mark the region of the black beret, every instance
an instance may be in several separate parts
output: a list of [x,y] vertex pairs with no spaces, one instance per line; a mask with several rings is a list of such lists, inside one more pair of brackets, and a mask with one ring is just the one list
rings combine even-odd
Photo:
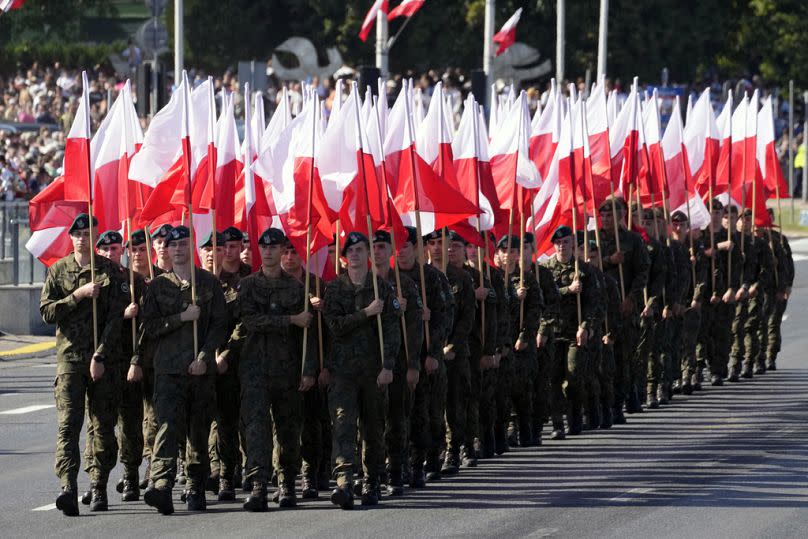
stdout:
[[744,210],[743,215],[745,217],[751,217],[752,215],[752,209],[750,208],[748,208]]
[[223,238],[223,242],[238,241],[243,241],[244,235],[240,230],[232,226],[227,228],[221,233]]
[[601,212],[607,211],[611,211],[612,206],[611,205],[612,201],[614,201],[615,209],[620,210],[625,210],[625,202],[623,198],[614,196],[613,195],[606,198],[600,205],[598,211]]
[[100,235],[96,243],[96,248],[99,248],[103,246],[109,246],[115,244],[123,244],[123,239],[120,233],[114,230],[106,231]]
[[688,219],[686,214],[680,210],[678,210],[673,212],[671,216],[671,221],[674,222],[688,222]]
[[268,228],[263,232],[258,241],[259,245],[267,246],[276,245],[284,245],[286,241],[286,237],[282,230],[275,228]]
[[129,241],[127,241],[126,245],[127,247],[132,246],[136,246],[144,244],[146,241],[145,231],[142,229],[138,229],[131,232]]
[[346,237],[341,252],[341,256],[346,256],[347,250],[349,248],[356,244],[363,243],[369,248],[370,243],[367,237],[363,234],[359,232],[350,232]]
[[655,219],[656,213],[654,209],[652,208],[645,208],[642,212],[642,218],[645,220],[653,220]]
[[[214,235],[212,231],[211,231],[206,238],[203,243],[199,246],[200,248],[211,247],[213,246],[213,241]],[[217,231],[216,234],[216,242],[217,246],[224,246],[225,238],[225,234]]]
[[426,241],[442,239],[442,231],[443,230],[440,229],[433,231],[423,236],[423,240]]
[[731,213],[738,214],[738,207],[733,204],[728,204],[728,205],[724,207],[724,214]]
[[506,235],[501,238],[497,244],[497,248],[502,250],[509,249],[516,249],[520,248],[520,242],[519,237],[514,235],[508,236]]
[[374,233],[374,237],[373,239],[374,243],[383,243],[392,244],[391,236],[389,232],[382,230],[378,230]]
[[151,233],[151,239],[153,240],[159,238],[167,238],[169,234],[173,228],[170,224],[164,224],[159,227]]
[[407,236],[405,241],[410,242],[413,246],[417,245],[417,228],[410,226],[406,226],[405,228],[407,232]]
[[533,244],[535,240],[534,234],[530,232],[525,232],[523,236],[525,244],[526,243],[528,243]]
[[713,211],[718,210],[723,210],[724,206],[722,202],[718,199],[713,197],[712,202],[712,209]]
[[243,233],[242,243],[247,244],[245,243],[249,243],[249,234],[246,232]]
[[184,226],[178,226],[171,229],[166,239],[166,246],[170,245],[172,242],[190,238],[190,231],[188,227]]
[[453,230],[449,230],[447,234],[447,238],[449,242],[459,242],[464,244],[464,245],[468,243],[460,234]]
[[554,242],[568,236],[571,236],[573,233],[572,229],[568,226],[564,225],[560,225],[562,226],[557,227],[552,236],[550,241]]
[[[87,213],[81,213],[76,216],[71,225],[68,231],[71,235],[74,231],[88,229],[90,225],[89,222],[89,217]],[[97,219],[93,216],[93,225],[94,227],[98,225]]]

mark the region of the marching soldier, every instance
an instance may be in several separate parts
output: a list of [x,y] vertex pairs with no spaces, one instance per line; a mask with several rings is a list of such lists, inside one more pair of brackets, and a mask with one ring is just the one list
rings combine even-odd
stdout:
[[168,254],[167,245],[168,236],[173,227],[169,224],[165,224],[160,226],[151,233],[151,242],[155,252],[156,266],[164,272],[169,272],[172,268],[172,263],[170,255]]
[[[163,514],[172,514],[174,509],[171,493],[175,477],[178,452],[177,439],[187,434],[187,465],[188,481],[187,506],[190,511],[206,510],[205,483],[209,474],[208,441],[215,397],[216,352],[226,341],[227,317],[225,299],[219,281],[208,272],[194,267],[190,250],[190,230],[181,225],[171,230],[166,242],[172,263],[172,271],[156,277],[148,287],[143,309],[144,331],[156,341],[154,360],[155,376],[154,404],[158,427],[153,453],[151,478],[153,483],[144,494],[144,501]],[[192,297],[191,272],[195,272],[196,298]]]
[[[377,279],[378,299],[374,299],[374,277],[368,269],[369,239],[359,232],[351,232],[347,237],[341,253],[348,261],[348,270],[326,286],[324,301],[324,317],[333,337],[333,353],[329,358],[329,369],[331,376],[328,399],[332,420],[335,469],[337,488],[332,492],[331,501],[343,509],[352,509],[354,501],[352,489],[358,424],[361,429],[363,442],[362,463],[365,473],[361,499],[363,505],[377,505],[380,498],[379,472],[384,462],[384,414],[387,386],[392,382],[395,363],[400,348],[399,311],[400,307],[393,288],[382,279]],[[381,316],[381,334],[378,333],[377,315]],[[380,350],[380,337],[383,337],[384,349]]]
[[245,237],[244,233],[234,226],[226,228],[222,233],[223,245],[222,275],[221,280],[230,280],[229,274],[235,274],[241,277],[246,277],[252,273],[251,265],[241,260],[241,254],[244,249],[245,243]]
[[[317,359],[312,346],[313,338],[304,341],[304,329],[311,326],[313,314],[304,310],[306,300],[303,284],[281,269],[281,257],[287,239],[279,229],[269,228],[258,239],[262,262],[260,271],[242,280],[239,294],[241,322],[246,332],[240,362],[242,420],[245,426],[247,460],[246,477],[252,484],[252,493],[244,504],[245,511],[258,512],[267,510],[267,486],[272,465],[272,432],[269,421],[271,415],[277,441],[279,505],[283,508],[296,506],[295,482],[300,460],[300,439],[303,415],[303,394],[314,386]],[[307,347],[305,365],[303,361],[304,346]]]
[[[57,374],[55,384],[58,429],[55,468],[62,490],[56,500],[56,507],[69,517],[79,515],[77,478],[80,462],[79,438],[86,407],[93,434],[92,463],[89,470],[91,483],[91,511],[107,510],[107,480],[117,458],[117,444],[114,432],[119,381],[114,372],[105,374],[106,359],[113,359],[113,351],[118,348],[121,331],[122,315],[126,303],[123,299],[124,282],[120,282],[118,269],[108,260],[93,253],[93,240],[90,236],[90,216],[79,213],[68,230],[74,251],[49,268],[41,294],[40,311],[44,322],[57,325]],[[90,258],[94,256],[95,280],[90,279]],[[93,336],[97,331],[97,347]]]
[[[780,349],[781,339],[780,328],[784,312],[790,295],[794,277],[794,262],[788,238],[780,231],[774,229],[774,225],[768,229],[771,245],[774,249],[774,262],[777,267],[778,281],[776,285],[776,292],[770,298],[770,306],[765,309],[767,316],[761,326],[761,353],[762,357],[759,363],[764,362],[763,367],[767,370],[776,370],[776,356]],[[768,210],[770,220],[774,223],[774,210]]]

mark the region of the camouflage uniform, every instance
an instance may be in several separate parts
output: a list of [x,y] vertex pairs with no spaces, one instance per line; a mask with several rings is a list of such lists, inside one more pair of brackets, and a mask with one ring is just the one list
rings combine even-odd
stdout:
[[317,363],[311,328],[308,332],[306,363],[302,366],[304,330],[290,323],[289,317],[303,311],[306,299],[303,285],[292,276],[284,272],[277,278],[269,277],[260,271],[241,280],[239,295],[240,320],[245,333],[240,355],[241,416],[246,436],[245,445],[247,456],[246,478],[256,485],[266,486],[272,470],[272,432],[269,420],[271,416],[277,443],[278,459],[278,482],[293,491],[300,463],[300,440],[303,416],[303,395],[298,391],[301,375],[316,377]]
[[[509,378],[501,377],[509,384],[500,391],[500,382],[504,387],[506,382],[500,380],[501,366],[486,370],[482,374],[480,408],[480,429],[481,455],[484,459],[493,457],[497,449],[505,450],[505,422],[507,418],[499,419],[499,408],[503,406],[505,417],[509,411],[509,405],[501,405],[506,402],[510,392]],[[511,346],[510,318],[508,314],[508,304],[509,298],[505,291],[504,274],[499,268],[490,267],[490,277],[491,285],[496,295],[496,322],[495,353],[500,354],[502,350]]]
[[551,374],[554,369],[556,358],[554,351],[554,329],[559,313],[559,306],[561,299],[553,274],[548,268],[542,265],[534,265],[530,272],[536,274],[544,303],[538,330],[538,335],[545,339],[545,343],[537,350],[537,361],[538,365],[537,374],[533,381],[534,392],[532,433],[534,445],[541,444],[541,433],[544,423],[549,417],[552,409],[556,406],[551,388]]
[[392,286],[378,278],[379,299],[385,304],[381,315],[384,346],[383,357],[380,351],[376,317],[368,317],[363,311],[374,299],[373,275],[368,271],[364,284],[355,286],[346,273],[327,284],[324,299],[324,318],[333,338],[333,352],[329,357],[329,367],[332,377],[328,398],[333,428],[333,451],[335,459],[334,473],[339,488],[348,489],[352,484],[357,435],[357,422],[361,430],[364,447],[362,459],[366,484],[375,490],[379,485],[379,474],[384,462],[384,412],[386,404],[386,388],[378,388],[377,377],[381,367],[392,370],[400,349],[399,306]]
[[[678,338],[675,334],[674,347],[675,351],[674,360],[674,369],[678,366],[682,392],[686,394],[692,393],[694,375],[697,376],[696,346],[704,311],[709,308],[709,304],[712,294],[712,283],[710,258],[704,255],[704,245],[701,239],[693,241],[693,255],[695,259],[695,266],[690,259],[689,246],[681,242],[674,242],[681,253],[685,255],[686,265],[682,265],[679,270],[680,280],[684,286],[680,301],[685,310],[683,315],[678,323]],[[700,305],[697,309],[691,306],[692,301],[697,301]],[[721,275],[716,272],[717,284]]]
[[[414,393],[410,420],[409,439],[411,448],[410,461],[413,479],[423,475],[424,462],[429,455],[438,455],[438,437],[443,435],[442,418],[437,417],[437,410],[444,406],[445,398],[445,367],[443,363],[443,345],[452,322],[451,301],[447,279],[440,271],[429,265],[423,265],[425,291],[421,292],[420,265],[416,262],[414,266],[407,270],[400,268],[401,275],[408,277],[414,282],[420,297],[425,293],[430,319],[428,323],[429,335],[429,344],[425,333],[420,353],[422,372]],[[430,375],[426,374],[423,363],[428,355],[433,358],[440,364],[438,370]],[[436,414],[429,413],[434,407]]]
[[[731,326],[731,343],[729,353],[728,376],[739,375],[742,363],[744,367],[744,374],[746,374],[746,365],[745,360],[747,352],[746,343],[746,327],[750,317],[755,318],[755,305],[750,296],[744,300],[736,303]],[[740,257],[742,262],[740,269],[740,286],[748,291],[757,278],[759,273],[758,256],[759,244],[750,234],[742,233],[736,233],[737,242],[736,246],[739,250],[743,241],[743,252]],[[752,375],[751,366],[747,374]]]
[[[121,334],[122,315],[128,301],[128,284],[120,280],[119,268],[106,258],[95,254],[95,282],[102,286],[96,299],[98,347],[93,350],[93,302],[90,298],[77,300],[73,294],[78,288],[90,282],[90,266],[79,266],[72,252],[49,268],[41,294],[40,312],[45,323],[56,324],[56,337],[57,375],[54,383],[58,428],[55,462],[55,471],[63,487],[70,487],[75,493],[80,460],[79,438],[86,408],[92,433],[92,462],[88,469],[92,484],[105,491],[110,471],[115,467],[118,447],[114,432],[120,388],[120,365],[116,365]],[[90,377],[89,366],[94,353],[105,358],[105,374],[95,383]]]
[[773,287],[765,292],[763,321],[760,326],[760,350],[757,363],[759,368],[776,370],[776,356],[780,348],[780,326],[787,302],[785,294],[792,287],[794,276],[794,265],[790,246],[786,237],[778,231],[769,229],[770,235],[770,245],[773,255],[773,261],[777,278],[773,283]]
[[656,389],[661,377],[660,351],[664,338],[664,328],[662,324],[662,311],[664,304],[665,287],[667,278],[668,264],[665,246],[655,238],[649,238],[646,245],[651,263],[648,283],[646,289],[646,304],[652,307],[652,313],[647,317],[640,317],[640,334],[631,377],[632,381],[634,399],[628,402],[633,405],[627,408],[628,412],[641,411],[642,386],[646,385],[649,405],[656,400]]
[[[224,295],[219,281],[211,274],[195,267],[197,304],[201,310],[197,323],[181,322],[180,315],[191,303],[191,284],[184,282],[173,272],[159,275],[149,285],[144,303],[143,314],[144,331],[155,341],[154,364],[155,373],[154,406],[158,429],[153,450],[151,477],[156,488],[165,489],[173,486],[176,472],[179,439],[187,438],[186,454],[189,490],[196,493],[203,492],[204,483],[209,474],[207,443],[215,407],[216,350],[224,344],[227,337],[227,313]],[[196,358],[206,363],[206,374],[194,377],[188,373],[189,366]],[[193,337],[194,325],[197,326],[199,353],[194,358]]]
[[599,270],[594,273],[600,278],[600,287],[606,302],[605,311],[604,328],[600,334],[610,337],[608,343],[599,342],[595,345],[600,351],[600,358],[598,372],[600,383],[600,396],[601,428],[610,428],[613,424],[613,414],[615,399],[615,336],[620,334],[622,319],[620,315],[620,292],[618,282],[613,278]]
[[[582,414],[585,403],[585,383],[587,347],[579,347],[576,342],[579,325],[578,314],[578,297],[580,297],[581,314],[580,327],[586,330],[592,330],[599,322],[597,313],[599,292],[598,283],[588,264],[579,262],[579,280],[582,287],[579,294],[570,293],[569,288],[574,279],[576,266],[573,258],[565,264],[558,260],[557,256],[552,256],[544,265],[552,272],[561,297],[558,321],[555,327],[556,355],[563,360],[557,363],[557,369],[553,376],[553,384],[562,387],[566,380],[566,397],[570,426],[570,433],[575,434],[580,433],[582,426]],[[555,427],[559,418],[554,419]]]

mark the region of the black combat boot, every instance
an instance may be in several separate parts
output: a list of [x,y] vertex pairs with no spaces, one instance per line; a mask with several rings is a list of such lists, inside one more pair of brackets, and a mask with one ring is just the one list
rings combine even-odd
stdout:
[[381,499],[381,493],[379,485],[377,482],[372,483],[366,481],[363,486],[361,494],[361,504],[364,506],[371,506],[378,505]]
[[626,424],[627,422],[626,418],[623,411],[623,404],[618,402],[613,409],[612,420],[614,425]]
[[146,466],[144,476],[139,485],[140,489],[144,490],[149,487],[151,467],[151,463],[150,459],[146,459]]
[[217,501],[235,501],[236,498],[234,482],[228,479],[221,477],[219,481],[218,494]]
[[423,462],[418,459],[414,459],[411,468],[409,483],[409,487],[413,489],[423,488],[426,486],[425,475],[423,466]]
[[457,474],[459,471],[459,467],[460,463],[458,454],[453,451],[447,450],[445,456],[444,462],[440,470],[441,474],[449,476]]
[[576,407],[571,407],[573,408],[568,419],[569,423],[567,434],[572,436],[581,435],[583,428],[583,424],[581,411]]
[[156,508],[162,515],[169,515],[173,513],[174,509],[172,497],[172,492],[170,487],[157,488],[152,484],[144,493],[143,499],[146,504]]
[[667,387],[667,383],[661,383],[657,388],[657,400],[660,405],[667,405],[670,401]]
[[120,478],[116,484],[116,490],[119,494],[123,494],[124,478]]
[[133,479],[124,479],[122,494],[121,498],[123,502],[139,501],[140,495],[140,490],[138,481],[136,477]]
[[436,481],[442,479],[441,470],[441,465],[440,461],[439,456],[436,455],[428,458],[427,464],[425,468],[426,475],[426,479],[432,481]]
[[205,490],[217,496],[219,492],[220,482],[220,472],[210,473],[205,482]]
[[187,482],[187,477],[185,468],[183,460],[178,459],[177,464],[177,468],[176,483],[179,485],[185,485]]
[[65,516],[79,516],[79,510],[78,497],[76,485],[67,485],[62,487],[61,493],[57,496],[55,505],[58,510],[62,511]]
[[729,366],[729,374],[727,378],[727,381],[732,382],[739,382],[740,378],[740,375],[739,370],[736,363],[736,365]]
[[746,362],[744,362],[743,367],[741,373],[741,377],[745,379],[749,379],[753,378],[753,371],[750,363]]
[[566,437],[563,418],[557,417],[552,419],[553,426],[553,430],[550,436],[551,440],[562,440]]
[[309,474],[307,474],[302,476],[302,491],[301,495],[302,499],[316,499],[320,496],[317,488],[316,479]]
[[250,512],[264,512],[268,511],[267,490],[266,483],[249,481],[252,485],[252,490],[250,495],[244,503],[243,506],[244,510]]
[[591,406],[587,414],[587,420],[584,426],[586,430],[593,430],[598,428],[601,424],[601,411],[599,403],[596,403],[592,406]]
[[542,439],[543,421],[538,420],[533,422],[531,430],[531,446],[542,446]]
[[771,358],[766,360],[766,364],[765,365],[767,370],[770,371],[777,371],[776,360],[775,358]]
[[81,499],[81,503],[88,506],[90,505],[92,497],[92,491],[90,486],[90,489],[89,489],[82,494]]
[[354,497],[351,484],[349,483],[342,487],[338,486],[331,492],[331,500],[332,504],[340,506],[344,510],[350,510],[354,508]]
[[279,497],[279,506],[283,508],[291,508],[296,507],[297,501],[294,482],[290,483],[285,483],[280,485],[278,489]]
[[760,360],[755,362],[754,374],[757,375],[761,375],[766,373],[766,366],[764,361]]
[[603,429],[608,429],[612,427],[613,423],[612,408],[609,406],[602,406],[601,409],[602,410],[600,428]]
[[90,505],[90,512],[97,512],[108,511],[108,505],[107,490],[105,485],[94,484],[91,489],[92,495]]
[[723,378],[718,375],[715,374],[711,375],[711,380],[710,382],[712,386],[723,386]]
[[206,511],[206,494],[204,489],[197,487],[188,491],[186,501],[188,511],[197,512]]
[[476,450],[472,447],[464,446],[461,451],[460,464],[465,468],[471,468],[476,467],[478,463],[477,454]]
[[401,466],[391,466],[388,476],[387,487],[386,491],[389,496],[402,496],[404,491],[403,486],[403,472]]
[[532,444],[532,430],[531,425],[529,421],[520,421],[519,426],[519,447],[530,447]]
[[495,457],[495,447],[496,447],[493,429],[488,429],[482,433],[480,442],[480,458],[485,459],[489,459]]
[[508,445],[504,426],[494,426],[494,448],[496,455],[501,455],[508,451]]

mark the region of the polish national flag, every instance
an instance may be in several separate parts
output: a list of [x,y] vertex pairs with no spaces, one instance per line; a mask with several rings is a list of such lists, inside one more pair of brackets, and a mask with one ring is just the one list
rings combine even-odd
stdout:
[[362,41],[366,41],[369,34],[376,21],[377,15],[380,9],[384,13],[388,13],[388,0],[375,0],[367,14],[362,24],[360,31],[359,36]]
[[663,194],[666,194],[664,157],[662,153],[661,142],[661,123],[659,117],[659,110],[656,90],[645,104],[642,111],[642,123],[640,131],[640,143],[643,144],[641,160],[642,164],[639,181],[641,200],[644,206],[650,205],[652,201],[658,206],[663,204]]
[[102,128],[96,135],[96,143],[91,145],[91,123],[89,113],[89,84],[86,72],[82,72],[82,78],[83,92],[70,130],[66,139],[63,164],[64,178],[63,192],[66,200],[89,202],[91,197],[91,180],[94,158],[103,137]]
[[635,84],[632,88],[627,100],[616,117],[610,133],[611,172],[613,184],[616,190],[624,196],[628,196],[630,186],[635,185],[639,171],[640,164],[639,159],[639,132],[638,128],[640,119],[639,104],[639,98]]
[[493,36],[493,41],[499,45],[495,55],[498,56],[505,52],[508,48],[514,44],[516,40],[516,28],[522,13],[522,8],[519,8],[510,19],[507,20],[500,30]]
[[597,207],[612,194],[613,188],[611,184],[611,152],[609,134],[609,125],[607,99],[605,93],[605,78],[595,86],[585,104],[590,158],[592,173],[592,187],[595,207]]
[[691,227],[696,228],[702,228],[708,225],[710,221],[710,215],[701,197],[694,191],[693,182],[690,172],[687,153],[684,141],[684,131],[682,123],[679,99],[677,96],[670,119],[661,142],[662,151],[665,159],[665,167],[669,196],[668,203],[672,213],[679,210],[689,216]]
[[65,201],[64,176],[59,176],[29,202],[29,220],[31,231],[31,235],[25,246],[30,253],[48,267],[72,251],[72,243],[69,236],[66,232],[77,215],[87,211],[87,203],[80,201]]
[[534,163],[541,177],[546,177],[558,144],[563,117],[563,113],[554,78],[551,82],[551,88],[546,105],[541,111],[537,110],[531,125],[531,133],[529,142],[531,159]]
[[[244,158],[250,158],[254,155],[253,144],[247,145],[248,140],[252,141],[253,130],[245,127],[245,152],[240,155],[239,140],[236,124],[233,99],[222,100],[222,112],[218,120],[216,128],[215,152],[216,160],[213,182],[213,195],[211,199],[211,209],[215,210],[216,230],[223,230],[236,223],[236,192],[239,187],[243,188],[244,184],[242,172],[244,168]],[[248,105],[245,109],[245,116],[250,116],[247,111]],[[251,137],[246,136],[249,129]],[[242,178],[239,186],[239,177]]]
[[757,148],[756,153],[758,165],[762,175],[764,195],[768,198],[788,198],[789,194],[788,185],[784,178],[775,147],[773,106],[771,96],[764,100],[758,116]]
[[392,10],[388,15],[388,20],[392,20],[398,17],[411,17],[422,7],[426,0],[403,0],[402,3]]
[[25,0],[0,0],[0,11],[5,12],[12,10],[20,9],[24,5]]
[[[720,143],[718,159],[716,169],[716,175],[713,195],[715,197],[719,195],[725,195],[729,191],[733,174],[732,169],[734,164],[731,158],[732,154],[732,144],[734,135],[738,134],[742,137],[744,132],[742,127],[739,132],[737,127],[733,127],[733,121],[741,117],[741,115],[736,116],[733,112],[733,95],[731,89],[728,94],[728,98],[723,108],[716,121],[718,129]],[[746,115],[744,109],[743,115],[744,121]]]
[[698,193],[704,200],[708,200],[711,186],[715,191],[716,171],[719,156],[720,138],[718,127],[710,99],[710,90],[706,89],[696,101],[687,117],[687,122],[684,128],[684,142],[689,172],[692,180],[689,185],[690,194]]

